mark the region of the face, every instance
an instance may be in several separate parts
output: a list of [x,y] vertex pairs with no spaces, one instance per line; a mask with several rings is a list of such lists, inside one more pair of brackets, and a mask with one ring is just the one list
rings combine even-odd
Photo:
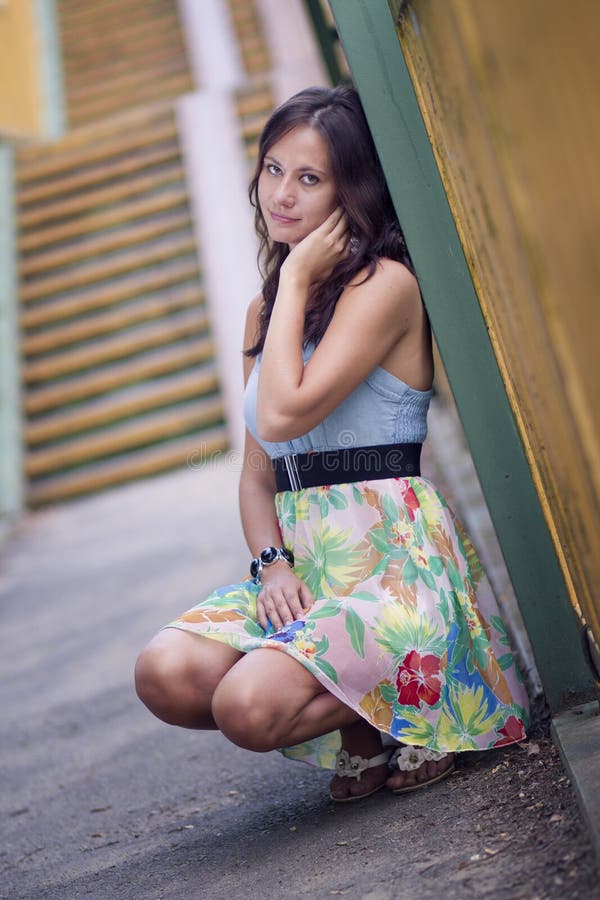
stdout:
[[310,126],[302,125],[291,130],[271,146],[265,157],[258,183],[258,198],[271,240],[288,244],[292,248],[321,224],[334,210],[338,204],[337,193],[332,174],[328,148],[322,136]]

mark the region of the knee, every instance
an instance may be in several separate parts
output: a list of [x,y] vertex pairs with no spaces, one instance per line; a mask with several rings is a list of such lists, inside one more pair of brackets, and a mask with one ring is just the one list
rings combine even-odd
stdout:
[[139,698],[147,707],[153,711],[164,703],[165,697],[169,695],[173,689],[172,685],[177,684],[178,674],[181,674],[180,667],[173,652],[151,642],[140,654],[136,662],[134,673],[135,688]]
[[212,701],[212,714],[219,730],[233,743],[245,749],[257,752],[266,752],[281,747],[278,735],[278,713],[263,692],[257,692],[251,684],[246,683],[232,672],[223,679],[215,691]]

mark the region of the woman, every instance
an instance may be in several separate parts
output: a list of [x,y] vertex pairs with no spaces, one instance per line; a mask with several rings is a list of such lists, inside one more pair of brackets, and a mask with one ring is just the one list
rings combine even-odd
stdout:
[[219,589],[159,633],[140,656],[135,670],[138,695],[165,722],[191,728],[219,729],[235,744],[257,752],[278,748],[291,757],[336,770],[330,788],[333,800],[344,802],[368,796],[386,785],[398,794],[440,780],[453,771],[453,753],[502,745],[523,739],[528,704],[497,609],[472,545],[439,492],[419,474],[419,452],[425,433],[433,370],[430,326],[359,97],[352,88],[311,88],[299,93],[273,113],[261,137],[257,169],[250,188],[264,267],[264,289],[249,305],[245,332],[246,446],[239,493],[242,524],[253,559],[248,580]]

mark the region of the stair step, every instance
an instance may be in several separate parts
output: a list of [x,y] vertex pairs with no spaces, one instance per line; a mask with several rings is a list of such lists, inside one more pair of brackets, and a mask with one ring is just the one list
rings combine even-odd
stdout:
[[66,442],[38,450],[28,452],[25,457],[25,471],[28,477],[40,476],[56,470],[152,443],[215,424],[223,419],[223,406],[221,398],[209,397],[195,400],[167,410],[141,415],[127,422],[107,427],[95,433],[80,437],[70,437]]
[[172,102],[162,101],[143,107],[125,112],[108,120],[97,122],[68,132],[57,141],[24,147],[17,150],[17,178],[19,182],[55,173],[52,164],[60,164],[61,168],[72,168],[86,164],[91,155],[97,150],[97,160],[115,154],[127,152],[133,146],[138,146],[140,138],[146,143],[152,143],[157,130],[170,127],[170,134],[176,134]]
[[33,229],[21,234],[19,241],[19,248],[22,253],[30,252],[78,237],[104,229],[122,226],[126,223],[141,219],[184,206],[187,212],[188,195],[184,187],[166,189],[155,195],[108,208],[94,213],[89,213],[84,217],[55,225]]
[[177,231],[191,228],[191,217],[187,208],[165,215],[112,231],[96,234],[92,237],[49,251],[21,257],[20,272],[24,278],[64,266],[68,266],[101,254],[128,248]]
[[82,24],[89,20],[96,22],[99,16],[104,23],[112,13],[117,19],[116,25],[123,15],[132,14],[137,9],[147,10],[149,15],[166,8],[172,8],[174,0],[102,0],[97,0],[92,4],[82,4],[80,0],[58,0],[58,5],[61,22],[61,28],[68,23],[73,23],[74,27]]
[[115,61],[128,60],[130,64],[130,71],[145,68],[150,78],[156,54],[168,48],[172,59],[186,57],[179,32],[173,31],[169,34],[156,34],[148,36],[136,44],[133,50],[127,45],[117,46],[83,57],[66,61],[65,78],[67,99],[69,100],[69,88],[79,86],[80,78],[89,80],[90,73],[105,71],[108,64]]
[[240,92],[236,98],[236,108],[238,116],[242,117],[251,116],[261,112],[270,112],[274,106],[274,101],[272,93],[269,87],[265,85],[250,92]]
[[131,65],[123,74],[105,74],[100,82],[97,78],[93,83],[82,84],[78,81],[68,90],[69,102],[74,104],[88,101],[106,93],[116,93],[125,92],[132,88],[136,88],[147,80],[149,76],[156,78],[175,72],[188,71],[187,60],[182,56],[175,56],[171,54],[162,60],[155,58],[149,60],[148,65],[141,65],[132,69]]
[[[174,10],[166,10],[148,17],[145,13],[123,17],[116,28],[106,28],[99,15],[97,23],[90,23],[89,28],[79,27],[76,33],[72,32],[69,40],[65,39],[62,43],[63,59],[68,60],[86,60],[100,53],[117,54],[121,49],[128,50],[135,56],[136,47],[150,37],[156,40],[171,33],[181,33],[180,24]],[[68,31],[68,27],[65,34],[66,39]]]
[[204,310],[194,310],[175,313],[155,324],[134,327],[111,337],[96,340],[71,350],[67,350],[40,358],[33,362],[25,363],[22,368],[23,381],[28,385],[47,381],[132,356],[139,353],[186,338],[206,334],[209,324],[208,319]]
[[54,201],[19,212],[18,223],[22,230],[48,221],[61,219],[96,208],[101,205],[118,204],[129,198],[181,182],[185,179],[183,167],[178,163],[172,163],[151,174],[143,174],[132,178],[125,182],[91,191],[62,200]]
[[215,392],[218,388],[219,383],[215,366],[209,363],[203,367],[167,378],[155,380],[123,389],[87,402],[74,409],[49,413],[27,425],[25,429],[25,440],[29,447],[75,434],[159,408]]
[[241,122],[241,136],[245,142],[251,141],[259,137],[270,115],[270,110],[259,112],[251,116],[246,116]]
[[175,43],[165,42],[163,45],[136,58],[136,65],[133,67],[129,58],[109,58],[101,63],[97,63],[93,70],[87,71],[80,68],[76,69],[64,68],[69,96],[76,96],[77,92],[97,83],[113,81],[132,72],[132,68],[140,68],[146,71],[153,65],[158,65],[175,58],[181,58],[181,54],[176,52]]
[[193,84],[190,73],[187,71],[183,73],[177,73],[154,80],[150,72],[148,81],[134,90],[124,93],[109,93],[94,100],[87,100],[76,103],[69,103],[70,119],[74,125],[83,124],[122,109],[134,107],[150,100],[166,97],[175,97],[193,91]]
[[86,161],[86,167],[59,177],[38,181],[29,187],[20,187],[18,194],[18,201],[20,208],[35,202],[46,200],[56,195],[63,196],[84,188],[89,189],[91,186],[150,168],[180,157],[180,150],[178,142],[172,139],[170,141],[150,146],[145,145],[137,152],[114,158],[101,157],[97,162]]
[[96,259],[78,264],[71,268],[53,275],[37,277],[31,283],[25,282],[21,288],[21,300],[26,303],[51,297],[81,287],[104,283],[109,280],[114,280],[125,273],[143,269],[152,264],[195,253],[197,244],[190,230],[181,234],[168,235],[153,241],[130,248]]
[[162,289],[173,287],[182,282],[199,278],[199,271],[196,259],[189,258],[172,262],[131,274],[120,279],[116,283],[85,291],[80,291],[74,296],[39,304],[29,309],[24,309],[21,314],[21,326],[25,329],[39,327],[63,319],[86,314],[95,309],[115,305],[121,302],[140,297],[147,293],[154,293]]
[[52,476],[35,481],[30,486],[27,499],[30,506],[35,507],[118,485],[131,480],[150,476],[189,464],[198,465],[201,460],[209,460],[229,446],[225,426],[203,430],[196,435],[169,441],[152,448],[131,452],[104,462],[81,467],[72,473]]
[[211,338],[205,337],[192,341],[186,340],[130,360],[84,375],[79,374],[68,379],[64,379],[57,383],[29,390],[23,399],[26,415],[35,415],[114,390],[120,389],[124,386],[149,379],[158,378],[190,367],[197,366],[214,357],[214,345]]
[[186,57],[179,32],[173,31],[162,36],[159,41],[151,37],[133,47],[112,48],[110,52],[106,51],[83,57],[64,60],[64,67],[67,96],[70,88],[91,83],[94,73],[100,81],[107,73],[114,72],[114,66],[121,66],[121,73],[142,68],[148,70],[160,59]]
[[67,346],[114,332],[163,317],[180,310],[201,307],[204,303],[204,292],[195,284],[183,284],[168,292],[162,292],[152,297],[118,307],[107,312],[92,315],[66,325],[56,326],[25,336],[21,343],[22,356],[28,357],[47,352],[55,352]]

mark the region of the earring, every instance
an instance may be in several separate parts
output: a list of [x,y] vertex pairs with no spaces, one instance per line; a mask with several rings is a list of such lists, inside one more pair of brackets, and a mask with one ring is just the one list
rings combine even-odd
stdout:
[[360,243],[358,238],[356,236],[352,236],[349,241],[349,252],[355,255],[358,251]]

